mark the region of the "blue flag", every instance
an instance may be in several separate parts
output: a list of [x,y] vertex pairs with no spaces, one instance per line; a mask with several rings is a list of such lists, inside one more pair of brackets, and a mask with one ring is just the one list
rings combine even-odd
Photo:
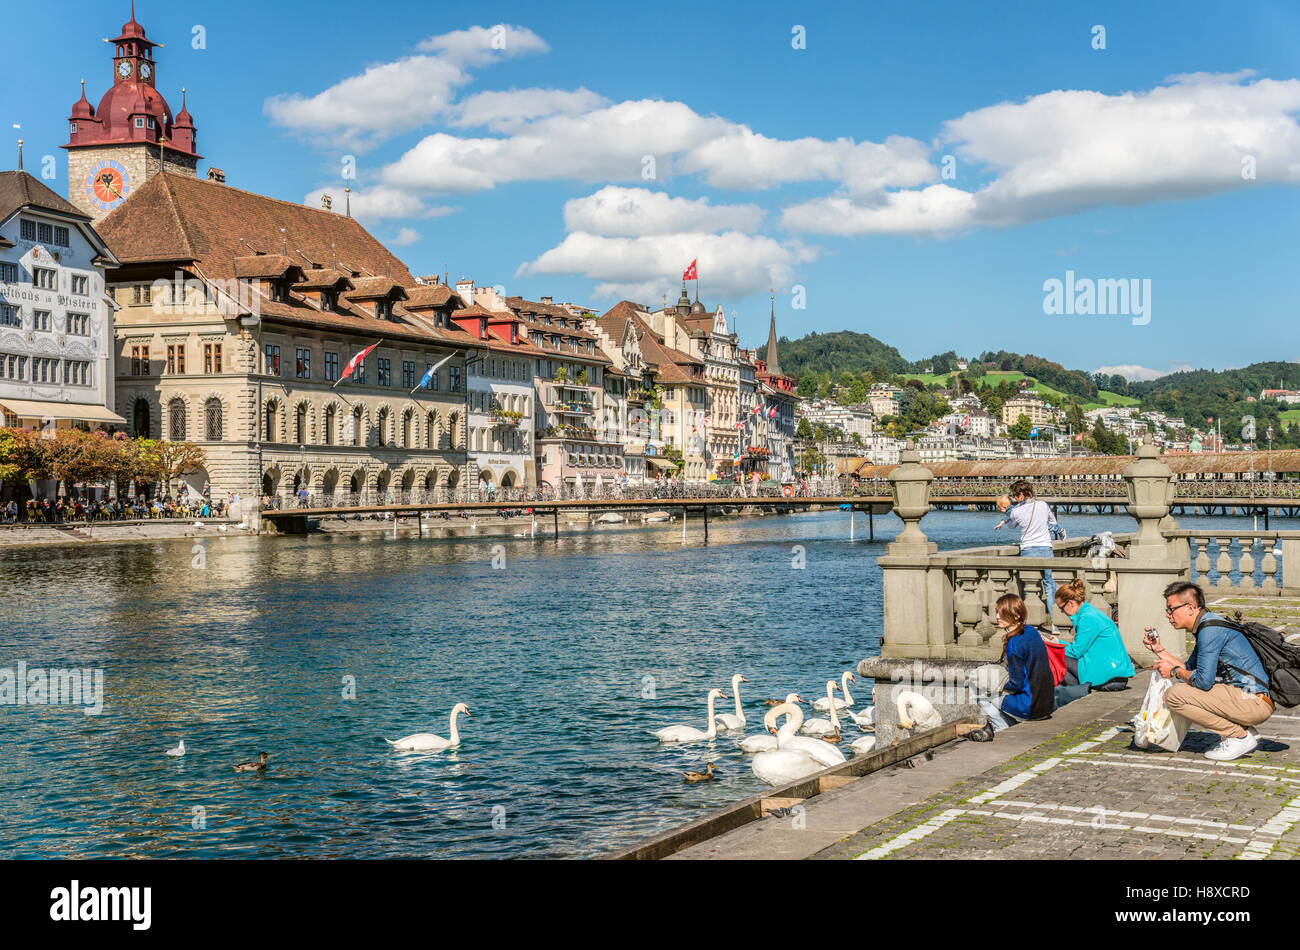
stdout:
[[1037,438],[1038,434],[1038,427],[1032,427],[1030,434],[1030,438]]
[[413,394],[421,388],[426,387],[433,378],[439,368],[450,359],[452,355],[450,354],[436,364],[430,366],[426,373],[417,386],[410,392]]

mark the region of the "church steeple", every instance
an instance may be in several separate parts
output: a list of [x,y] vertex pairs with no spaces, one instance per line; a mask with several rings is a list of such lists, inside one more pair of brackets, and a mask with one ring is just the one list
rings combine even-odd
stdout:
[[771,304],[770,327],[765,360],[768,374],[778,376],[783,375],[779,366],[777,340],[775,327],[774,298],[774,293],[771,298]]

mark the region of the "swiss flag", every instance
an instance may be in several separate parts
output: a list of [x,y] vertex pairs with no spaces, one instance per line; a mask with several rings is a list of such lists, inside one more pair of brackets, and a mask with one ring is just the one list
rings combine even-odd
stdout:
[[697,263],[698,259],[692,261],[683,274],[683,280],[697,280]]
[[755,415],[761,414],[763,410],[761,406],[754,406],[751,412]]
[[773,406],[768,410],[767,415],[769,419],[774,419],[777,413],[777,407]]
[[339,381],[341,382],[349,378],[355,371],[369,354],[380,344],[377,342],[363,351],[357,354],[350,360],[341,376]]
[[1083,437],[1082,433],[1074,435],[1074,442],[1082,442]]

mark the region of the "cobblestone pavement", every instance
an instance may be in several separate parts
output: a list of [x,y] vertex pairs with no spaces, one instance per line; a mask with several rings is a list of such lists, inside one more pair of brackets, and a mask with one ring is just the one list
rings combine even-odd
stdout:
[[[1287,859],[1300,855],[1300,710],[1282,710],[1259,728],[1265,739],[1255,752],[1232,763],[1215,763],[1198,754],[1215,743],[1215,735],[1191,730],[1178,754],[1133,749],[1131,726],[1119,718],[1097,719],[1061,735],[996,768],[947,788],[944,792],[877,823],[819,853],[818,858],[896,859],[1154,858]],[[1135,691],[1132,712],[1139,708],[1144,689]]]

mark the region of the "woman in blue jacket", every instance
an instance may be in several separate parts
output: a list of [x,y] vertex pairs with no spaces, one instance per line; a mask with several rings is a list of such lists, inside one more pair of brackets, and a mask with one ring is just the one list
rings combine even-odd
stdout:
[[1127,687],[1127,680],[1135,674],[1135,669],[1125,647],[1119,630],[1112,620],[1086,600],[1086,590],[1082,579],[1077,578],[1070,583],[1057,588],[1055,595],[1056,603],[1069,618],[1075,632],[1074,641],[1065,645],[1065,659],[1067,670],[1063,686],[1083,685],[1095,690],[1117,690]]
[[968,733],[968,738],[984,741],[992,738],[992,733],[1005,729],[1016,721],[1048,718],[1054,709],[1054,682],[1042,636],[1036,628],[1026,626],[1027,608],[1019,596],[1008,594],[996,601],[997,626],[1006,631],[1002,659],[1006,666],[1008,679],[1000,695],[993,695],[976,681],[972,683],[977,703],[988,718],[986,729]]

